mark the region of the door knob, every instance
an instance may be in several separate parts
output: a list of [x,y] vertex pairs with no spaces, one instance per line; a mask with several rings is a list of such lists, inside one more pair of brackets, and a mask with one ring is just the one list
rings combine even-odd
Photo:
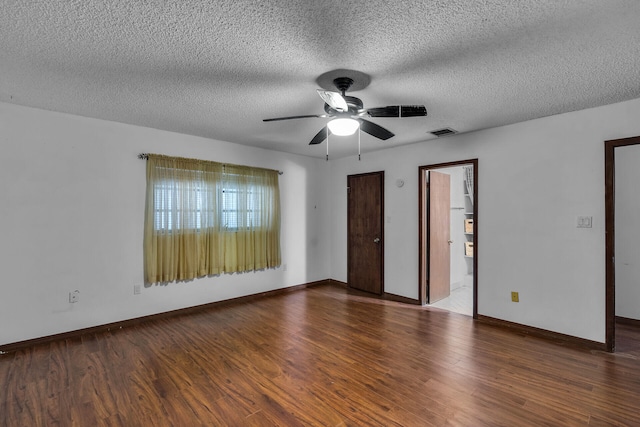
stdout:
[[377,237],[373,239],[374,243],[378,243],[380,242],[380,238]]
[[448,240],[448,243],[451,244],[454,242],[452,240]]

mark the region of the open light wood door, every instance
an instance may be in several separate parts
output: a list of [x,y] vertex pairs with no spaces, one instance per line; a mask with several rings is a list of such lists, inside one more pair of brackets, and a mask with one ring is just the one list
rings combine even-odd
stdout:
[[450,175],[433,171],[428,171],[427,198],[428,196],[427,222],[428,226],[427,233],[428,249],[427,272],[427,293],[428,303],[431,304],[450,295],[450,179]]
[[380,295],[384,292],[383,282],[384,274],[384,223],[383,219],[384,211],[384,171],[348,176],[348,221],[347,229],[348,260],[347,267],[348,287]]

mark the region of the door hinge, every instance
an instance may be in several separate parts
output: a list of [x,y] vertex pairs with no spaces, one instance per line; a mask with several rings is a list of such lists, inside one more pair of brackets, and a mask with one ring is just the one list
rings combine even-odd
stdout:
[[351,191],[351,187],[348,186],[347,189],[347,190],[348,195]]

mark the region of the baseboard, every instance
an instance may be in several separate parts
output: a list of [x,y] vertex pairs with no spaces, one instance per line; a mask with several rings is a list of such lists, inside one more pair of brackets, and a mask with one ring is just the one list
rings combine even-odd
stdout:
[[340,281],[333,279],[328,279],[327,281],[332,285],[342,287],[348,287],[348,284],[345,282]]
[[628,325],[633,326],[640,327],[640,321],[639,319],[627,318],[628,317],[615,316],[615,321],[616,323]]
[[419,300],[406,297],[393,294],[385,293],[384,292],[383,297],[386,300],[398,302],[407,304],[416,305],[420,305],[420,304]]
[[180,309],[155,314],[96,326],[76,330],[42,337],[6,344],[0,345],[0,354],[14,352],[26,348],[55,341],[77,338],[84,335],[108,331],[138,325],[145,322],[198,312],[227,305],[244,303],[265,297],[284,294],[301,290],[316,286],[330,284],[331,280],[327,279],[293,286],[239,297]]
[[[332,279],[325,279],[294,286],[248,295],[186,308],[125,320],[67,332],[6,344],[0,345],[0,354],[14,352],[25,348],[60,340],[77,338],[84,335],[96,333],[138,325],[145,322],[193,313],[232,304],[239,304],[249,302],[258,299],[303,290],[314,286],[327,285],[343,287],[348,287],[347,283]],[[478,314],[479,322],[521,333],[583,348],[606,351],[607,344],[516,323]],[[419,305],[419,301],[409,298],[385,293],[379,298],[408,304]],[[640,320],[616,316],[616,322],[640,326]]]
[[568,345],[585,349],[607,351],[606,343],[599,342],[547,330],[507,321],[479,314],[477,320],[482,323],[507,329],[516,332],[553,341],[562,345]]
[[[373,297],[380,298],[385,300],[398,302],[408,304],[416,305],[420,305],[419,300],[388,293],[383,293],[382,295],[370,294],[363,292],[363,294],[370,295]],[[349,288],[348,283],[340,281],[333,279],[329,279],[330,284],[334,286]]]

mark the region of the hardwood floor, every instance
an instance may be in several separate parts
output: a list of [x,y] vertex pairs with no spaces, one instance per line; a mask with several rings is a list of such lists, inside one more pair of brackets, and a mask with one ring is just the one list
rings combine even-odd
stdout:
[[138,326],[50,343],[0,356],[0,426],[335,426],[501,426],[640,425],[640,334],[630,326],[619,330],[620,353],[612,354],[575,348],[479,323],[464,315],[372,298],[336,286],[326,285],[243,303],[225,305],[208,311],[148,322]]

